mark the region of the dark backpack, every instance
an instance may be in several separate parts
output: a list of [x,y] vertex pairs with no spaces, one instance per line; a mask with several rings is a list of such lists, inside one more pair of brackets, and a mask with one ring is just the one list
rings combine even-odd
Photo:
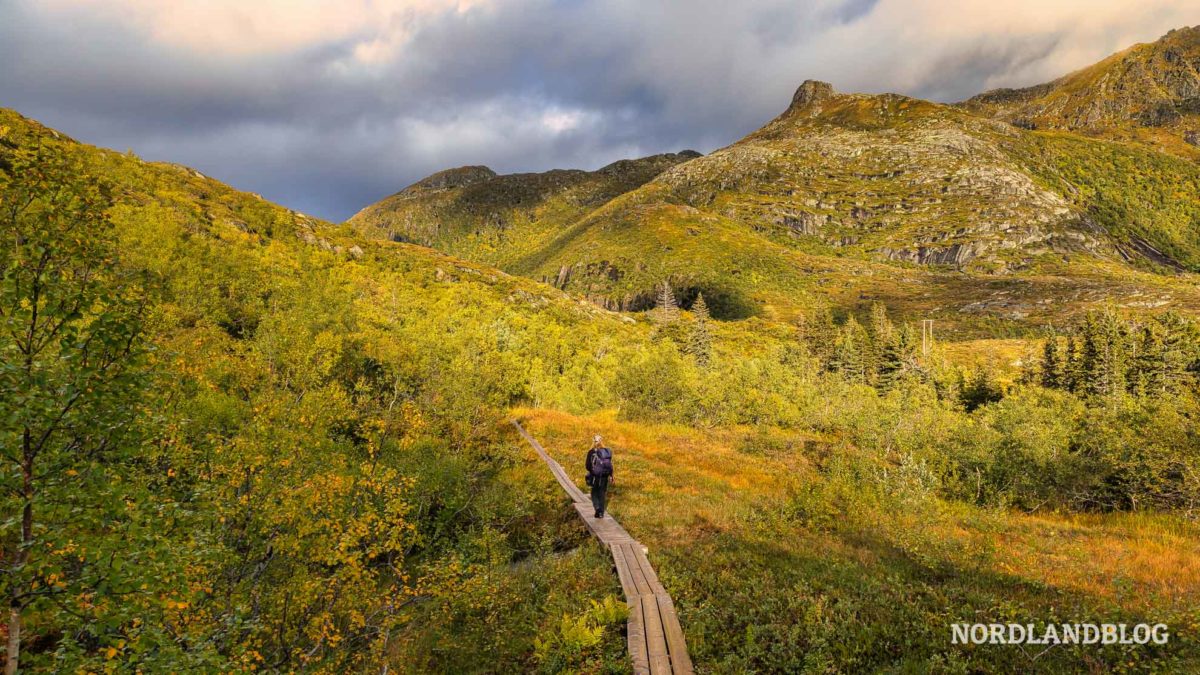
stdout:
[[613,470],[612,453],[610,449],[602,447],[597,449],[592,463],[592,473],[596,475],[608,476],[613,474]]

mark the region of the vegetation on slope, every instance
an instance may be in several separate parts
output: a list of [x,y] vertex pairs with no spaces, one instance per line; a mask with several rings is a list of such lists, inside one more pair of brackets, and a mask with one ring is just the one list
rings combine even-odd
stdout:
[[[1148,512],[1093,514],[1041,510],[1031,514],[946,497],[952,481],[926,453],[930,439],[962,432],[935,403],[906,394],[846,408],[835,404],[802,431],[783,432],[759,427],[696,429],[684,425],[637,423],[603,415],[580,418],[542,409],[521,411],[529,427],[560,460],[570,460],[592,433],[601,433],[613,445],[622,474],[610,509],[648,547],[660,577],[676,599],[692,657],[704,672],[1190,672],[1199,659],[1194,608],[1200,599],[1200,533],[1191,519]],[[1113,645],[1040,647],[951,645],[950,625],[956,622],[1051,623],[1049,622],[1166,622],[1172,629],[1169,645],[1148,648]],[[1030,399],[1024,396],[979,418],[1014,441],[1023,437],[1018,419]],[[924,406],[918,416],[906,404]],[[1038,433],[1049,422],[1038,416]]]
[[[1011,648],[951,647],[950,621],[1165,621],[1174,636],[1168,646],[1054,650],[1038,659],[1059,670],[1193,670],[1198,666],[1194,517],[1200,494],[1195,281],[1174,268],[1195,265],[1194,174],[1187,165],[1129,145],[1015,128],[905,97],[842,96],[809,82],[786,114],[740,144],[625,184],[593,176],[551,177],[531,211],[484,187],[502,179],[478,168],[433,177],[413,189],[450,216],[473,189],[482,207],[443,230],[469,253],[588,296],[597,303],[481,265],[298,215],[184,169],[83,146],[8,111],[0,112],[0,185],[3,213],[0,439],[4,512],[0,588],[18,614],[22,665],[34,670],[375,670],[383,665],[408,672],[625,671],[616,581],[544,472],[502,422],[513,408],[524,409],[566,466],[591,432],[608,432],[626,466],[613,510],[654,549],[702,670],[936,670],[958,672],[1028,669],[1028,656]],[[1061,333],[1005,345],[1006,362],[1024,347],[1020,368],[996,367],[992,341],[922,354],[913,318],[952,320],[965,335],[1022,335],[1053,318]],[[471,234],[500,204],[527,219],[500,238]],[[597,308],[673,307],[672,285],[684,307],[628,317]],[[1192,313],[1155,314],[1165,302]]]
[[359,212],[347,222],[366,235],[431,246],[454,255],[502,267],[530,251],[532,245],[547,238],[588,211],[647,182],[671,166],[700,156],[691,150],[615,162],[596,171],[556,170],[533,174],[497,175],[486,167],[463,167],[439,172]]
[[[181,169],[81,146],[6,111],[3,116],[4,287],[3,381],[4,514],[31,511],[31,527],[6,516],[3,527],[4,592],[20,611],[22,667],[32,670],[358,670],[389,661],[415,671],[511,670],[537,667],[534,638],[560,636],[563,616],[584,617],[588,604],[619,591],[577,525],[564,517],[551,488],[528,477],[539,468],[498,441],[495,431],[511,403],[557,395],[560,380],[587,387],[596,353],[629,333],[621,320],[525,281],[402,244],[349,242],[331,228]],[[83,379],[74,367],[119,338],[129,343],[121,378]],[[569,657],[623,665],[618,629],[604,626],[595,642],[563,647]],[[48,438],[28,473],[20,439],[27,428]],[[22,367],[22,326],[30,327],[41,349],[28,368]],[[95,405],[57,408],[85,389]],[[547,350],[546,335],[587,337]],[[113,315],[126,302],[144,310]],[[22,489],[22,476],[33,474],[31,493]],[[566,658],[552,648],[543,658]]]

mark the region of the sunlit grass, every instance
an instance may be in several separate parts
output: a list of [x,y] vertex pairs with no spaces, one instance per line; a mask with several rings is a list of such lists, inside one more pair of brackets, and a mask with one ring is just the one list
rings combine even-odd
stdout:
[[[823,644],[844,663],[887,664],[891,631],[911,632],[903,661],[922,666],[964,656],[943,635],[950,621],[1148,620],[1169,622],[1180,643],[1194,640],[1195,629],[1186,618],[1200,603],[1200,527],[1176,515],[1037,513],[985,508],[935,498],[900,501],[901,509],[831,490],[825,493],[834,518],[823,522],[796,515],[794,495],[806,485],[832,480],[817,467],[842,447],[836,439],[750,428],[711,430],[623,421],[613,411],[586,417],[538,409],[519,409],[514,414],[582,484],[582,458],[593,434],[600,433],[615,450],[617,475],[610,512],[650,549],[650,557],[676,601],[698,661],[724,673],[753,665],[767,669],[794,665],[796,655],[762,654],[718,631],[769,631],[776,646]],[[791,614],[777,617],[793,627],[752,627],[764,607]],[[1144,652],[1132,657],[1142,666],[1162,656]],[[1002,662],[1019,666],[1023,657],[1011,649]],[[735,615],[751,625],[717,627]],[[1079,664],[1064,648],[1062,664]],[[837,607],[857,607],[847,615],[831,609]]]

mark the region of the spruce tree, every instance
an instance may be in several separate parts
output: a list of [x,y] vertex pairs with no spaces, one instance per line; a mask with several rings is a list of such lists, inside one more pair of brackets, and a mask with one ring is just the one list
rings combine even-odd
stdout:
[[1136,352],[1131,360],[1129,380],[1129,391],[1136,395],[1160,394],[1164,388],[1162,380],[1163,368],[1164,341],[1158,325],[1152,321],[1141,326],[1138,337]]
[[993,382],[987,369],[981,367],[976,371],[967,384],[963,393],[963,402],[968,413],[983,405],[999,401],[1002,397],[1002,392]]
[[815,357],[822,368],[826,370],[836,370],[833,361],[834,354],[839,334],[839,330],[834,321],[829,307],[822,307],[811,314],[803,323],[804,337],[810,353]]
[[914,373],[917,369],[917,339],[911,325],[906,324],[899,331],[892,331],[889,338],[882,347],[879,353],[878,366],[878,386],[883,389],[890,389],[906,377]]
[[1058,335],[1052,328],[1045,339],[1040,369],[1040,381],[1042,386],[1049,388],[1063,388],[1063,370],[1059,352]]
[[700,293],[692,307],[694,320],[686,347],[686,351],[694,357],[699,365],[707,366],[711,360],[712,342],[708,324],[710,315],[702,293]]
[[658,323],[665,325],[673,323],[677,321],[679,317],[679,307],[668,280],[664,280],[659,289],[658,298],[655,313],[655,318]]
[[1082,389],[1091,395],[1110,396],[1126,390],[1128,359],[1127,333],[1124,325],[1110,309],[1100,313],[1089,313],[1084,321],[1079,371],[1082,379]]
[[1157,373],[1155,377],[1155,385],[1158,389],[1154,393],[1174,393],[1181,389],[1188,375],[1189,366],[1194,359],[1197,345],[1195,339],[1195,324],[1187,322],[1184,318],[1174,311],[1170,311],[1155,318],[1155,322],[1159,325],[1162,338],[1162,346],[1155,362]]
[[867,352],[867,358],[868,382],[877,383],[884,366],[881,361],[885,358],[885,352],[894,352],[896,345],[897,334],[894,326],[888,317],[886,306],[880,302],[875,302],[871,305],[869,340]]
[[831,359],[831,369],[840,373],[849,381],[859,383],[868,383],[869,374],[869,356],[870,340],[865,330],[851,315],[839,330]]
[[1065,349],[1065,354],[1060,375],[1061,387],[1074,393],[1079,390],[1081,378],[1080,371],[1080,344],[1073,332],[1067,336],[1067,343]]
[[893,340],[895,336],[895,328],[888,316],[886,306],[880,302],[874,302],[871,307],[871,333],[875,344],[881,348]]

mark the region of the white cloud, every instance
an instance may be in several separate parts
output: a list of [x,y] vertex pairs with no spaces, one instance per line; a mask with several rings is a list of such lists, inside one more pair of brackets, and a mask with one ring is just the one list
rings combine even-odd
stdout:
[[60,18],[81,12],[101,12],[143,32],[159,45],[205,55],[248,56],[285,53],[348,39],[356,40],[355,55],[366,63],[375,63],[392,57],[423,18],[449,12],[461,13],[488,0],[63,0],[62,0],[44,0],[39,6]]

